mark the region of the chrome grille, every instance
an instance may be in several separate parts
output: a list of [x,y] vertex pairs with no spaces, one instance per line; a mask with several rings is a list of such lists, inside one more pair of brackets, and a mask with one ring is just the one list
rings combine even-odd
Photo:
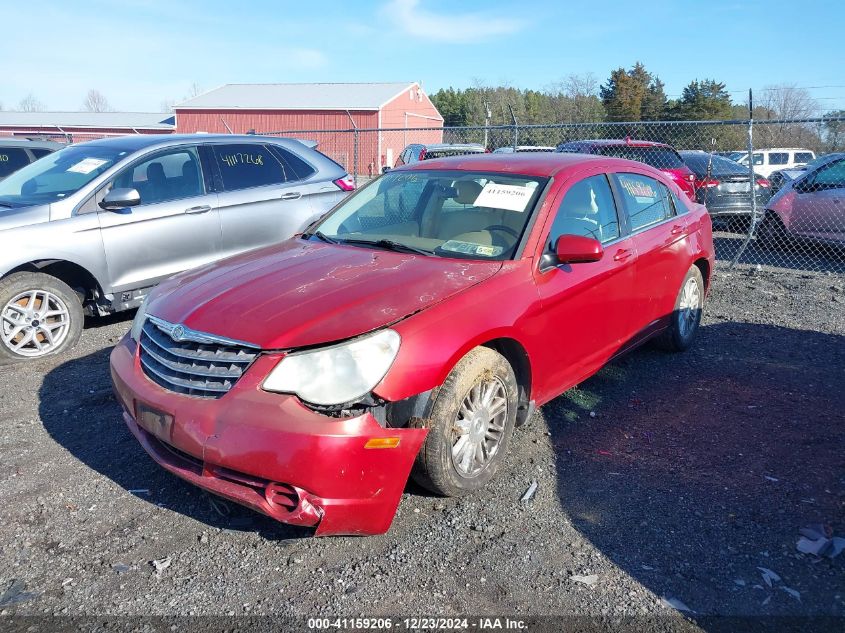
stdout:
[[219,398],[230,390],[257,356],[260,350],[252,345],[215,337],[209,334],[194,332],[182,326],[175,325],[153,317],[148,317],[143,327],[140,339],[140,358],[142,369],[148,378],[162,387],[171,391],[197,397],[210,398]]

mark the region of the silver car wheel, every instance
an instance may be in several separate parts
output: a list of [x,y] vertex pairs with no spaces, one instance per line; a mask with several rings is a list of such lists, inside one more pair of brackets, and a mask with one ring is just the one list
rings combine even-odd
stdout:
[[694,329],[701,310],[701,293],[696,279],[692,277],[687,280],[682,292],[679,303],[678,316],[678,331],[682,338],[688,337]]
[[476,476],[488,466],[498,452],[508,418],[508,402],[506,388],[502,380],[495,376],[481,381],[472,387],[462,402],[453,428],[451,457],[454,467],[462,476],[470,478]]
[[23,357],[34,358],[46,355],[57,349],[64,341],[70,329],[70,312],[64,301],[53,293],[43,290],[29,290],[13,297],[0,311],[0,337],[5,347],[15,354]]

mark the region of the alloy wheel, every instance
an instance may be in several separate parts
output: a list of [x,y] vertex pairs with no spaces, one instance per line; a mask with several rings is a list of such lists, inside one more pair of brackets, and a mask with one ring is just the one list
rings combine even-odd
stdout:
[[696,279],[692,277],[687,280],[682,291],[679,304],[678,317],[678,330],[681,337],[686,338],[691,334],[695,327],[700,314],[701,306],[701,293]]
[[501,379],[495,376],[483,379],[471,388],[462,403],[454,423],[451,454],[453,465],[462,476],[470,478],[476,476],[489,465],[498,451],[503,438],[508,414],[508,403],[506,387]]
[[0,311],[0,340],[14,354],[25,357],[34,358],[49,354],[61,346],[68,334],[70,327],[70,312],[65,302],[54,293],[44,290],[35,289],[23,292],[13,297]]

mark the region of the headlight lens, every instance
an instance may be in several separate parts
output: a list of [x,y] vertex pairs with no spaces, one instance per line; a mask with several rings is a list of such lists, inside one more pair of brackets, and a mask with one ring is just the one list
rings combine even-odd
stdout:
[[383,330],[349,342],[316,350],[292,353],[284,358],[270,373],[262,385],[265,390],[286,393],[294,393],[306,402],[319,405],[337,405],[353,402],[370,392],[386,374],[398,352],[401,340],[399,334],[392,330]]
[[147,309],[150,295],[148,294],[143,301],[136,314],[131,327],[130,336],[134,341],[139,342],[142,329],[147,317]]

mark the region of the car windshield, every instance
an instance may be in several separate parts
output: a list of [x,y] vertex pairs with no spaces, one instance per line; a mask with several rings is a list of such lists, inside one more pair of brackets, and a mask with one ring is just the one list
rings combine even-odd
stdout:
[[416,252],[444,257],[501,260],[513,257],[539,197],[548,179],[540,177],[469,171],[414,170],[391,172],[368,185],[342,203],[319,225],[306,235],[311,238],[369,247]]
[[8,207],[17,207],[48,203],[60,200],[72,194],[131,152],[114,147],[90,146],[84,144],[65,148],[40,159],[14,173],[0,183],[0,205]]
[[672,149],[655,146],[646,146],[611,145],[598,147],[598,153],[605,156],[620,158],[642,162],[658,169],[676,169],[685,165],[680,158]]
[[[714,155],[712,158],[711,173],[712,177],[743,176],[748,176],[748,168],[741,165],[729,159]],[[711,159],[710,155],[705,153],[683,154],[684,161],[687,165],[700,179],[707,175],[708,164]]]

